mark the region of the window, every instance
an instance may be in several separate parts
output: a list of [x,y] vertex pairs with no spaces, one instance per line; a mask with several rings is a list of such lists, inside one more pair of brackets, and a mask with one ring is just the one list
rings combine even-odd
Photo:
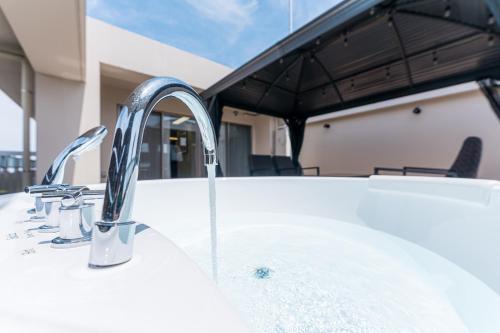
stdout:
[[146,124],[141,149],[141,153],[139,171],[139,179],[186,178],[202,176],[202,146],[198,127],[195,121],[189,117],[172,115],[166,113],[152,112]]
[[[203,147],[198,127],[194,119],[189,117],[157,112],[152,112],[147,121],[142,143],[139,170],[139,180],[151,179],[205,177],[206,173],[203,164]],[[248,157],[251,153],[251,126],[228,123],[223,123],[221,127],[218,150],[218,160],[225,177],[249,176]]]

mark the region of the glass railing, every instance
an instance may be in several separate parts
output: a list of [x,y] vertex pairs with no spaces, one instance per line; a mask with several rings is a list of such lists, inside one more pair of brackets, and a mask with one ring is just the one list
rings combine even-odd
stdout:
[[[22,152],[8,151],[0,151],[0,194],[4,194],[22,191],[23,185],[23,173],[24,169]],[[31,152],[31,164],[29,167],[30,179],[29,177],[30,184],[33,184],[35,180],[36,160],[36,154]]]

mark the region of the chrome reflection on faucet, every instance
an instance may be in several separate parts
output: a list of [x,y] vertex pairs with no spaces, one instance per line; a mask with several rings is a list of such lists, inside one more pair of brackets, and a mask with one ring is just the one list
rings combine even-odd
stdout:
[[153,78],[143,83],[135,89],[121,109],[116,126],[105,194],[101,221],[96,222],[92,232],[89,266],[94,268],[112,266],[129,261],[133,254],[133,243],[135,232],[135,222],[131,220],[135,189],[137,180],[141,146],[144,131],[147,120],[154,107],[162,100],[166,98],[175,98],[183,102],[191,110],[198,124],[205,149],[205,164],[216,165],[216,146],[215,133],[209,116],[198,94],[188,85],[181,81],[171,78]]
[[56,232],[58,229],[58,210],[59,206],[57,202],[55,203],[50,202],[46,203],[42,202],[41,196],[46,193],[71,189],[70,186],[62,184],[63,180],[66,163],[70,157],[78,157],[84,153],[89,151],[100,145],[107,133],[106,127],[102,126],[97,126],[87,131],[77,138],[61,151],[56,158],[43,178],[41,185],[35,185],[26,188],[24,191],[35,197],[35,210],[28,212],[36,214],[30,218],[33,220],[48,220],[44,226],[40,227],[39,231],[46,232]]

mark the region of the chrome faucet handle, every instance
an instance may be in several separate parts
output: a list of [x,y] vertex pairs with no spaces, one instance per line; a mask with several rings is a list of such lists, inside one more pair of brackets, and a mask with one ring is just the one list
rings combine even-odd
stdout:
[[44,204],[41,200],[42,195],[53,192],[60,191],[67,189],[70,187],[68,184],[53,184],[49,185],[36,185],[25,187],[24,191],[32,197],[35,198],[35,207],[26,211],[30,214],[34,215],[30,217],[30,220],[35,221],[44,221],[47,217]]
[[87,188],[81,190],[72,192],[64,195],[61,201],[62,206],[70,206],[85,202],[96,200],[104,199],[104,190],[90,190]]
[[47,192],[36,198],[41,202],[46,219],[45,224],[37,228],[37,231],[44,233],[53,233],[59,231],[60,218],[59,209],[61,207],[61,203],[64,197],[71,194],[85,190],[88,190],[88,188],[84,186],[69,186],[62,190]]
[[42,203],[61,202],[61,203],[68,197],[76,197],[81,193],[84,191],[89,190],[89,188],[85,186],[73,186],[57,191],[53,191],[45,193],[44,193],[40,196]]
[[33,197],[40,196],[45,193],[47,193],[66,189],[70,186],[67,184],[51,184],[49,185],[36,185],[28,186],[24,188],[24,192],[28,194]]
[[59,237],[54,238],[51,242],[51,247],[56,248],[70,248],[90,244],[92,228],[95,221],[94,203],[79,202],[79,203],[72,205],[59,207]]

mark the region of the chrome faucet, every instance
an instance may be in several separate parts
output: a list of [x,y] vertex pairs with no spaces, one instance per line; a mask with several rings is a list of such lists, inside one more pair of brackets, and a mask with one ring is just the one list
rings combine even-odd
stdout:
[[78,137],[59,153],[43,178],[41,185],[34,185],[25,188],[25,192],[35,198],[35,208],[27,212],[35,215],[31,217],[31,220],[47,220],[46,224],[37,229],[42,232],[58,232],[58,211],[59,205],[57,200],[46,202],[42,202],[42,196],[48,193],[64,191],[78,190],[81,187],[73,187],[66,184],[62,184],[64,176],[65,167],[66,163],[70,157],[78,157],[82,154],[95,148],[102,142],[107,133],[106,127],[102,126],[98,126],[89,130]]
[[198,124],[205,149],[205,164],[216,165],[216,144],[215,133],[208,114],[198,94],[188,85],[176,79],[165,77],[147,80],[137,87],[128,98],[127,103],[121,107],[115,131],[102,212],[102,220],[95,223],[92,233],[89,267],[95,268],[111,266],[127,262],[133,257],[133,243],[135,232],[135,222],[131,220],[134,198],[135,188],[137,180],[141,146],[144,131],[147,120],[153,109],[160,101],[166,98],[175,98],[183,102],[191,110]]

